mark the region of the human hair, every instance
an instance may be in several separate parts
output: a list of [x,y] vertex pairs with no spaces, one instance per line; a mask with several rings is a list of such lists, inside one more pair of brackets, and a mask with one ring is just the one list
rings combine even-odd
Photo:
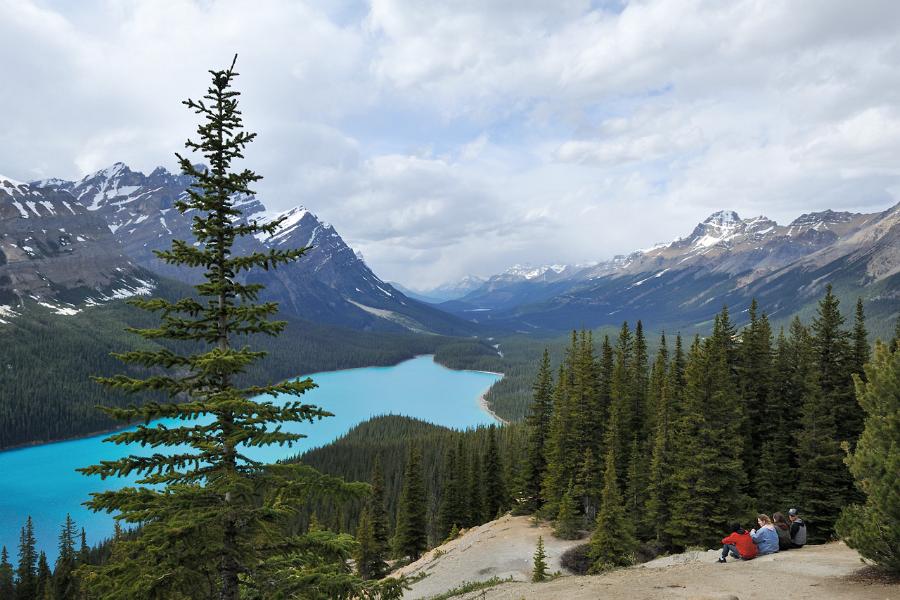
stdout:
[[741,532],[743,528],[741,527],[740,523],[736,522],[734,522],[730,524],[730,528],[732,532],[736,533]]
[[786,520],[782,512],[775,512],[772,517],[774,523],[779,524],[786,524]]
[[762,521],[764,525],[768,525],[772,524],[772,522],[771,518],[767,515],[763,514],[759,514],[757,518],[758,520]]

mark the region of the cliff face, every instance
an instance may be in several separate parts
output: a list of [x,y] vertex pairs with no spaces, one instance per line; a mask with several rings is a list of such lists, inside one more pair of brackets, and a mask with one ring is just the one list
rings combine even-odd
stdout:
[[0,177],[0,304],[13,308],[28,299],[53,305],[60,310],[70,310],[70,306],[85,302],[99,302],[113,298],[125,297],[150,290],[154,284],[152,276],[129,260],[117,243],[103,219],[87,210],[68,192],[58,189],[46,189]]

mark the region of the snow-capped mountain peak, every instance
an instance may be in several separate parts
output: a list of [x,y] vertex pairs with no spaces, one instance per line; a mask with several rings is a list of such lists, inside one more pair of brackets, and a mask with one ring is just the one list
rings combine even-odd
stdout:
[[741,221],[739,216],[734,210],[720,210],[710,215],[704,222],[706,224],[722,227],[736,227]]

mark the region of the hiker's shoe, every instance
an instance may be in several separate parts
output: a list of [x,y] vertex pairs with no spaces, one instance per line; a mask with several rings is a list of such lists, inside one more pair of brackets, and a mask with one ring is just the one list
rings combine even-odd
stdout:
[[720,557],[717,562],[720,563],[725,563],[727,562],[726,558],[722,557]]

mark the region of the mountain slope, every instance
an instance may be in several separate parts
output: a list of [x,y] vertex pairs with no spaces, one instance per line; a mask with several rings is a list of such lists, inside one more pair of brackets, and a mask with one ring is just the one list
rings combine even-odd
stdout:
[[525,280],[499,287],[487,284],[456,302],[441,305],[454,313],[479,322],[521,331],[554,330],[598,326],[636,319],[659,326],[701,327],[725,304],[743,310],[755,296],[775,318],[809,310],[830,282],[845,302],[854,302],[857,296],[864,297],[869,318],[875,321],[875,329],[887,329],[887,322],[897,316],[900,295],[900,204],[880,213],[860,214],[828,211],[806,214],[784,227],[763,216],[744,220],[731,210],[714,213],[682,239],[579,270],[570,270],[567,276],[550,282]]
[[[377,277],[344,241],[332,226],[319,220],[312,212],[300,206],[281,213],[270,213],[255,197],[237,198],[245,220],[268,221],[283,217],[284,221],[273,235],[244,238],[236,243],[235,252],[246,253],[280,247],[312,247],[298,262],[268,272],[254,273],[248,280],[266,285],[263,299],[280,302],[282,312],[307,320],[367,330],[429,332],[445,334],[465,334],[472,331],[472,326],[450,315],[407,297]],[[192,183],[190,178],[170,173],[160,166],[148,175],[132,170],[120,162],[74,182],[51,180],[35,183],[51,189],[69,191],[87,211],[103,219],[127,255],[139,265],[162,275],[190,283],[198,281],[199,271],[176,268],[161,262],[153,251],[168,248],[172,239],[191,239],[191,213],[182,214],[174,208],[174,203]]]
[[94,303],[149,292],[155,284],[153,276],[129,260],[119,247],[103,220],[85,209],[68,192],[59,189],[41,188],[0,177],[0,305],[7,307],[2,312],[13,311],[27,301],[40,302],[64,313],[77,310],[74,306],[81,303]]

